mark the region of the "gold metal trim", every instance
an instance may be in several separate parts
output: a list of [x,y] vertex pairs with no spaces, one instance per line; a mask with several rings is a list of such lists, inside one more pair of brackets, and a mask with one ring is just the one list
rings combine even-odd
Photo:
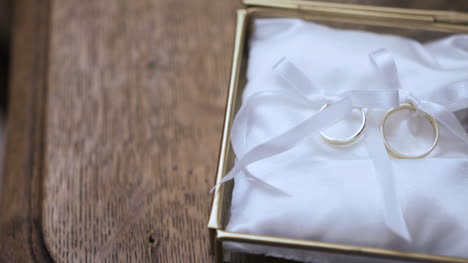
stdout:
[[273,7],[290,9],[312,11],[320,10],[340,14],[350,15],[373,16],[389,17],[398,19],[421,20],[441,23],[458,24],[468,24],[468,13],[455,11],[446,11],[417,9],[411,9],[391,7],[339,3],[314,1],[294,0],[244,0],[243,2],[248,6],[254,6]]
[[443,23],[434,22],[432,18],[428,19],[429,18],[422,19],[421,16],[411,16],[413,19],[404,19],[398,16],[390,18],[389,16],[375,14],[366,16],[362,15],[345,15],[341,12],[334,12],[330,11],[326,12],[319,10],[304,10],[284,8],[252,7],[250,7],[246,10],[253,16],[260,17],[260,16],[273,17],[295,17],[318,22],[336,22],[354,24],[401,28],[454,33],[466,33],[468,30],[468,25],[461,24]]
[[275,246],[300,249],[309,249],[315,251],[339,253],[339,254],[352,255],[375,257],[383,257],[389,259],[409,260],[423,262],[434,262],[463,263],[467,263],[468,259],[433,255],[425,254],[421,253],[407,252],[393,250],[356,246],[321,242],[313,241],[301,240],[279,237],[258,235],[230,232],[222,230],[217,230],[217,239],[223,241],[229,241],[253,244]]
[[[219,183],[226,173],[226,169],[228,160],[228,155],[230,148],[230,133],[235,107],[240,68],[242,64],[242,56],[244,48],[244,41],[246,36],[247,16],[247,10],[238,10],[237,15],[237,24],[235,36],[235,41],[233,53],[233,60],[231,70],[231,74],[227,99],[226,106],[223,132],[221,140],[221,145],[218,164],[216,180],[216,184]],[[211,211],[208,226],[211,229],[218,229],[222,227],[221,217],[223,213],[222,201],[225,185],[222,185],[214,191]]]

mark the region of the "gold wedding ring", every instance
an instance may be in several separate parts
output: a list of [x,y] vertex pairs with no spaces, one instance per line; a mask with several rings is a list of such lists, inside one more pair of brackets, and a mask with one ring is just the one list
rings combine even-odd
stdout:
[[392,155],[397,158],[404,159],[416,159],[423,158],[432,152],[436,146],[439,140],[439,129],[438,124],[434,117],[426,113],[425,116],[429,121],[434,129],[435,137],[433,142],[430,148],[425,152],[421,154],[417,155],[407,155],[399,152],[390,146],[385,135],[385,131],[384,127],[387,119],[391,115],[396,112],[404,110],[416,111],[416,107],[410,103],[402,103],[399,107],[389,110],[384,117],[382,122],[380,126],[380,131],[382,135],[386,149]]
[[[361,120],[362,118],[361,124],[358,130],[348,138],[342,140],[338,139],[334,139],[328,136],[322,131],[320,133],[322,138],[327,142],[331,144],[338,145],[344,145],[349,144],[355,141],[363,134],[366,124],[366,116],[365,112],[363,108],[354,108],[360,110],[361,116]],[[328,107],[330,105],[326,104],[319,110],[321,111]]]

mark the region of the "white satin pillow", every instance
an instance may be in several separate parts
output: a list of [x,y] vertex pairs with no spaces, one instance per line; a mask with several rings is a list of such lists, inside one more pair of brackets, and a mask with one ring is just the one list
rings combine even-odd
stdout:
[[[407,243],[386,228],[382,213],[382,196],[376,181],[365,145],[365,137],[350,146],[334,147],[326,143],[316,134],[308,138],[297,147],[285,153],[252,164],[249,168],[254,175],[285,190],[292,196],[279,195],[257,185],[242,175],[236,177],[232,198],[231,214],[227,230],[237,232],[288,237],[311,240],[413,251],[452,256],[468,257],[468,193],[468,148],[442,126],[439,145],[429,157],[419,160],[391,160],[396,176],[397,189],[407,224],[413,240]],[[286,85],[272,73],[271,68],[281,57],[286,57],[303,70],[317,87],[330,94],[356,89],[378,88],[384,85],[370,64],[368,54],[380,48],[387,48],[395,58],[403,88],[418,96],[424,96],[437,89],[468,78],[468,35],[459,35],[422,45],[415,41],[397,36],[383,35],[360,31],[338,30],[296,19],[257,19],[250,45],[246,87],[242,97],[245,102],[256,91],[282,89]],[[248,131],[232,131],[232,140],[241,153],[288,129],[320,109],[321,105],[311,108],[288,107],[287,98],[280,99],[279,108],[274,105],[257,107],[248,123]],[[410,116],[413,121],[415,116],[401,114],[397,116],[388,133],[393,134],[392,139],[410,151],[419,149],[430,141],[433,135],[423,116],[419,116],[420,122],[407,121]],[[276,256],[305,261],[313,261],[315,254],[295,250],[227,243],[225,249]],[[368,121],[378,125],[383,113]],[[344,130],[353,123],[343,123]]]

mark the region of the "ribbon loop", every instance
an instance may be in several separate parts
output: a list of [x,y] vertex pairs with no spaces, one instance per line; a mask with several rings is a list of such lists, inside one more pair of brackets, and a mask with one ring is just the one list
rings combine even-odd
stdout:
[[397,66],[392,56],[388,50],[383,48],[373,52],[369,54],[370,59],[374,67],[383,79],[385,83],[389,89],[401,89],[401,84],[399,79],[398,74]]
[[449,130],[454,135],[463,141],[468,144],[468,135],[452,111],[462,109],[468,107],[468,81],[462,81],[438,90],[427,96],[430,99],[423,99],[415,96],[410,92],[401,89],[401,85],[398,76],[396,64],[388,51],[383,49],[373,52],[370,56],[373,64],[388,86],[393,86],[399,89],[403,101],[407,101],[411,103],[419,110],[432,116]]
[[[326,129],[345,118],[352,112],[352,107],[376,108],[397,105],[398,101],[398,94],[396,89],[392,90],[357,90],[341,95],[325,95],[317,89],[303,72],[286,58],[282,58],[272,69],[278,76],[282,78],[293,88],[288,91],[292,91],[301,98],[303,104],[313,103],[319,100],[330,105],[324,110],[303,121],[296,126],[281,134],[251,149],[239,148],[238,145],[246,145],[245,141],[241,143],[238,138],[232,138],[233,142],[233,148],[238,158],[239,158],[234,167],[212,190],[221,184],[232,179],[243,169],[253,162],[267,158],[290,149],[303,139],[309,136],[315,131],[321,131]],[[280,91],[276,91],[260,92],[251,96],[244,104],[239,111],[234,121],[233,130],[239,129],[243,122],[248,121],[248,115],[253,106],[263,103],[267,103],[277,98],[283,98],[287,89]],[[297,96],[290,95],[285,97],[293,98]]]
[[442,89],[437,90],[430,95],[428,100],[437,103],[441,105],[445,105],[445,107],[451,111],[457,111],[468,107],[468,81],[461,81],[448,86]]
[[443,105],[428,101],[422,101],[418,108],[424,112],[432,116],[440,123],[444,126],[454,135],[460,139],[466,144],[468,144],[468,133],[464,130],[463,126],[460,122],[456,117],[454,113],[449,110],[445,107]]
[[402,94],[401,99],[402,102],[409,102],[415,106],[417,108],[419,108],[420,103],[421,105],[421,100],[415,96],[410,92],[408,92],[404,90],[400,90],[400,94]]
[[294,88],[297,93],[306,98],[310,98],[317,97],[317,95],[321,93],[303,71],[293,64],[287,58],[283,57],[274,65],[272,69],[276,74],[289,83],[292,88]]

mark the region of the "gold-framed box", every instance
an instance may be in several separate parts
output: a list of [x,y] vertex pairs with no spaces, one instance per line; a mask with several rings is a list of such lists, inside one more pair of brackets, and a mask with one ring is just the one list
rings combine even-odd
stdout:
[[[245,82],[245,78],[247,55],[247,47],[250,21],[257,17],[293,17],[323,23],[341,23],[360,26],[376,27],[411,30],[420,32],[419,37],[439,32],[452,33],[468,33],[468,13],[453,11],[442,11],[400,8],[312,1],[292,0],[244,0],[245,8],[237,11],[237,22],[230,80],[216,178],[217,184],[233,166],[234,156],[230,143],[230,132],[233,119],[240,105],[240,98]],[[310,250],[323,253],[330,256],[339,255],[343,258],[339,261],[344,262],[346,256],[371,258],[402,262],[433,262],[468,263],[468,258],[459,258],[386,249],[311,241],[271,236],[266,236],[229,232],[224,229],[228,221],[233,182],[231,181],[218,187],[214,192],[208,226],[211,247],[217,263],[223,262],[224,254],[223,245],[226,241]]]

